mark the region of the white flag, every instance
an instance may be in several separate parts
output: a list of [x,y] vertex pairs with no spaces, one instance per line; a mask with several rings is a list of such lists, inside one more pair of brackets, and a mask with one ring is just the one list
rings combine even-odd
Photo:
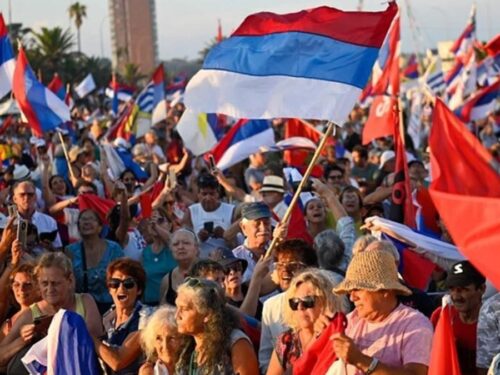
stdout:
[[80,98],[84,97],[94,90],[96,87],[93,77],[91,73],[89,73],[85,78],[75,89],[75,91]]

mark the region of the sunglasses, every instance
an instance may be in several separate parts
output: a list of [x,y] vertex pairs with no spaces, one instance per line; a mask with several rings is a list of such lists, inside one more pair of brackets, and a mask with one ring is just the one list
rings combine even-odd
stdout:
[[274,262],[275,269],[279,271],[285,271],[285,270],[292,273],[303,269],[307,266],[305,264],[301,262],[276,262],[275,264]]
[[132,278],[128,278],[123,280],[113,278],[109,280],[107,284],[108,288],[115,289],[119,289],[121,283],[125,289],[132,289],[137,285],[136,281]]
[[314,308],[316,303],[316,296],[307,296],[303,298],[292,298],[288,300],[289,304],[290,307],[292,311],[297,311],[299,307],[300,304],[302,304],[303,308],[306,309]]
[[225,275],[229,275],[231,271],[237,272],[241,272],[243,271],[243,267],[242,263],[239,261],[229,265],[224,269],[224,273]]

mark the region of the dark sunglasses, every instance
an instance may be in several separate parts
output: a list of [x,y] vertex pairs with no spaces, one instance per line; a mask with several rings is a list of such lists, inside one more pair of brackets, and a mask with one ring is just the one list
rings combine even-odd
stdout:
[[132,289],[137,285],[136,281],[132,278],[128,278],[123,280],[113,278],[109,280],[107,284],[108,288],[115,289],[119,289],[121,283],[125,289]]
[[292,311],[297,311],[299,307],[300,304],[302,304],[303,308],[306,309],[314,308],[316,303],[316,296],[307,296],[303,298],[292,298],[288,300],[289,304],[290,307]]
[[238,261],[225,267],[224,272],[225,276],[226,275],[230,274],[231,271],[237,272],[241,272],[243,271],[243,267],[242,263]]
[[274,262],[275,269],[279,271],[285,271],[285,270],[292,273],[303,269],[307,266],[305,264],[301,262],[276,262],[275,264]]

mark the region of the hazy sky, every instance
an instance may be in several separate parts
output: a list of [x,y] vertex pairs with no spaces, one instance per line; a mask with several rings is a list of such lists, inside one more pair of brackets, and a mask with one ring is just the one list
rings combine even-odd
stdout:
[[[306,0],[156,0],[159,59],[169,59],[175,57],[197,58],[197,53],[216,35],[217,19],[221,20],[224,35],[227,35],[238,26],[247,15],[260,11],[269,11],[281,13],[292,12],[321,5],[326,5],[352,11],[358,4],[358,0],[340,0],[328,1]],[[399,2],[402,12],[402,47],[404,51],[415,51],[415,43],[409,25],[406,4],[411,4],[416,24],[420,32],[415,41],[420,48],[434,47],[437,41],[455,39],[463,30],[470,12],[472,0],[405,0]],[[74,27],[69,21],[67,9],[74,0],[0,0],[0,8],[7,22],[9,21],[8,4],[11,3],[12,22],[20,22],[36,30],[42,26],[51,26]],[[108,0],[78,0],[87,6],[87,17],[84,21],[81,31],[83,52],[93,55],[111,56]],[[477,27],[479,39],[486,40],[500,32],[500,8],[498,0],[477,0]],[[386,7],[386,1],[378,0],[364,0],[364,10],[380,10]]]

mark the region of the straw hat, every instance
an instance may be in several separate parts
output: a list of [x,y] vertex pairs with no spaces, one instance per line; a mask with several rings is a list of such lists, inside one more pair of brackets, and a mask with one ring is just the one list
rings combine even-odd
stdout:
[[260,193],[265,192],[272,192],[285,193],[284,184],[284,180],[283,178],[278,176],[271,175],[269,176],[265,176],[263,180],[262,188],[260,189]]
[[334,288],[333,292],[340,294],[346,294],[356,289],[372,291],[387,290],[393,290],[402,295],[411,295],[412,291],[398,281],[397,268],[392,255],[384,251],[372,250],[374,251],[364,251],[354,255],[347,269],[346,275],[345,279]]

